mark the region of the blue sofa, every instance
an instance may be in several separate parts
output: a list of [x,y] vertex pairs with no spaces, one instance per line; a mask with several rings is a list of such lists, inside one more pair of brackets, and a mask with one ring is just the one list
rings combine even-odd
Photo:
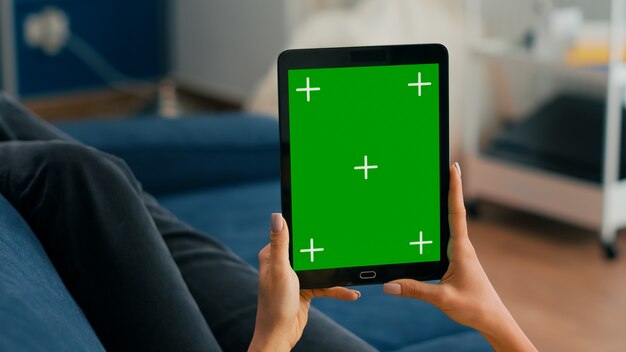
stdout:
[[[278,126],[276,121],[269,118],[244,116],[236,114],[222,114],[172,120],[153,118],[78,122],[59,124],[60,128],[80,141],[125,159],[145,187],[182,220],[203,231],[219,238],[252,265],[256,266],[257,252],[267,243],[269,214],[280,210]],[[0,195],[0,351],[95,351],[104,349],[79,308],[69,294],[36,238],[19,214]],[[422,302],[384,295],[380,286],[361,287],[363,296],[358,302],[350,303],[321,299],[316,300],[314,305],[379,349],[385,351],[491,351],[490,347],[479,333],[453,322],[431,305]]]

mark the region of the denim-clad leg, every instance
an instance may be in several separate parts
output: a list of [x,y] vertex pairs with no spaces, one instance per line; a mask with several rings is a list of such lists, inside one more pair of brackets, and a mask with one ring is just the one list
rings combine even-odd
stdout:
[[[144,200],[164,238],[191,292],[222,348],[226,351],[245,351],[252,337],[256,314],[258,283],[258,272],[252,267],[214,238],[193,229],[176,219],[170,212],[159,206],[151,196],[145,195]],[[293,351],[374,351],[370,345],[330,319],[315,308],[311,308],[307,326],[300,341]],[[269,230],[269,213],[268,215],[268,232]]]
[[[153,197],[143,191],[124,162],[114,157],[76,143],[71,138],[32,115],[11,98],[0,95],[0,192],[11,202],[27,221],[39,238],[66,285],[84,312],[106,348],[112,350],[215,351],[245,351],[250,341],[254,327],[257,299],[257,272],[217,240],[184,224],[157,203]],[[312,308],[308,325],[295,351],[372,351],[371,346]]]
[[121,169],[123,165],[95,150],[73,142],[57,141],[10,141],[0,143],[0,191],[28,223],[39,239],[67,288],[83,311],[105,348],[114,351],[220,351],[219,346],[189,290],[141,197],[141,193]]

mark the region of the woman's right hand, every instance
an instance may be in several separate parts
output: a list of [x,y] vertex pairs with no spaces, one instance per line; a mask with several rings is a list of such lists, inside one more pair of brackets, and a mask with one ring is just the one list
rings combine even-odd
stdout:
[[449,267],[439,284],[426,283],[410,279],[394,280],[384,285],[384,292],[389,294],[419,299],[433,304],[458,323],[472,327],[481,332],[496,350],[517,351],[536,351],[536,349],[517,324],[491,284],[478,259],[475,251],[469,239],[466,221],[466,214],[463,199],[460,167],[456,163],[450,166],[449,207],[449,219],[451,236],[448,247]]

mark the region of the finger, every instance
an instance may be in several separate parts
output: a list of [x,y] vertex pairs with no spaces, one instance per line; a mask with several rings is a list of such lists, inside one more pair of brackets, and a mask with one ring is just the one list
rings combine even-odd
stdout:
[[314,289],[310,290],[312,297],[326,297],[335,299],[352,301],[356,300],[361,297],[361,293],[357,290],[353,290],[343,287],[330,287],[332,288]]
[[448,199],[450,229],[452,238],[457,239],[463,239],[468,237],[466,218],[466,212],[464,204],[460,167],[458,163],[456,162],[450,166],[450,181]]
[[435,305],[439,302],[443,291],[441,286],[437,284],[432,284],[410,279],[401,279],[399,280],[395,280],[388,283],[384,284],[383,291],[388,294],[405,297],[418,299]]
[[270,235],[271,259],[271,263],[283,266],[284,265],[289,265],[289,232],[285,221],[280,213],[273,213],[271,218]]

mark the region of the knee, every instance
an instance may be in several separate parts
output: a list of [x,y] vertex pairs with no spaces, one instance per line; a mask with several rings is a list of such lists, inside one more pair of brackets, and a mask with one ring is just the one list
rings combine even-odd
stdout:
[[42,165],[48,174],[54,174],[66,178],[89,175],[97,175],[110,176],[113,166],[104,153],[90,147],[76,143],[61,141],[51,141],[45,143],[42,147],[42,152],[40,156]]
[[77,143],[62,141],[40,141],[22,142],[15,142],[1,143],[0,154],[0,178],[5,182],[0,182],[0,192],[16,199],[33,199],[37,202],[44,199],[54,202],[62,202],[67,195],[73,200],[78,196],[92,196],[95,189],[108,194],[130,190],[135,190],[140,187],[131,176],[130,172],[120,160],[97,150]]

